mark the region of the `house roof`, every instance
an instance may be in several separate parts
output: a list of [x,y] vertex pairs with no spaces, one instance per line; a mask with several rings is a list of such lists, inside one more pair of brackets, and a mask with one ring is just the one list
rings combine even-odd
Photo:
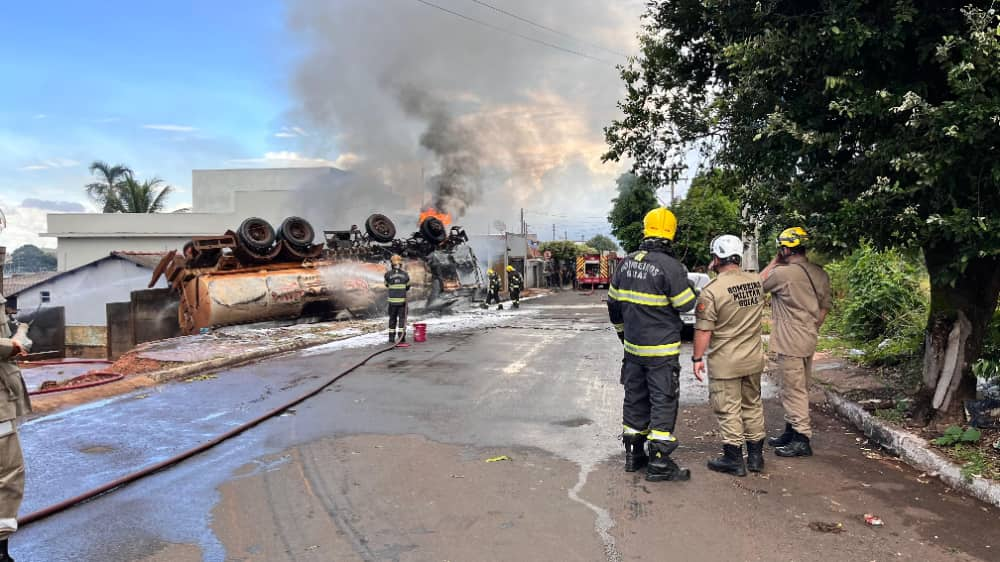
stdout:
[[158,265],[167,252],[145,252],[123,251],[112,251],[111,255],[121,258],[146,268],[153,269]]
[[[46,282],[69,275],[106,260],[113,259],[122,259],[151,270],[155,268],[167,252],[146,252],[112,251],[109,255],[72,269],[60,272],[49,272],[20,276],[4,279],[4,296],[14,296],[26,290]],[[12,285],[8,283],[11,279],[16,279],[20,277],[34,277],[30,280],[19,281]]]
[[15,274],[9,277],[3,278],[3,290],[4,294],[9,296],[43,282],[59,274],[59,272],[53,271],[45,272],[23,274]]

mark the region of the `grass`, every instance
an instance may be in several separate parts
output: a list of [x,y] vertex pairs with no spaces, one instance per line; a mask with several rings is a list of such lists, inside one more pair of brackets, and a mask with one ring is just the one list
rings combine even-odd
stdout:
[[948,449],[943,449],[953,458],[962,463],[961,473],[965,479],[971,481],[973,477],[983,477],[995,480],[1000,480],[1000,461],[992,458],[985,452],[981,448],[974,445],[958,444]]

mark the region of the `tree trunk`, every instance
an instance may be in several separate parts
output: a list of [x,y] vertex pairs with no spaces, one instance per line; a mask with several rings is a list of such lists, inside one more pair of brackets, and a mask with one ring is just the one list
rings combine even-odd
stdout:
[[976,380],[971,374],[971,368],[980,355],[986,330],[996,308],[1000,285],[1000,259],[994,257],[970,259],[965,270],[952,285],[941,280],[948,265],[954,262],[955,256],[946,249],[925,248],[924,252],[931,283],[930,311],[927,325],[923,371],[923,393],[928,421],[933,417],[944,420],[958,420],[961,414],[964,400],[975,396]]

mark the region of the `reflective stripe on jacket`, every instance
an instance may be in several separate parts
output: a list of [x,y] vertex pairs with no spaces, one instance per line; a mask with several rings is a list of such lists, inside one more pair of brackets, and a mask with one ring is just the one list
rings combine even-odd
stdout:
[[680,262],[666,252],[656,249],[644,249],[629,255],[620,265],[612,278],[607,299],[610,318],[617,331],[624,333],[625,350],[629,358],[641,363],[653,363],[679,355],[682,324],[680,313],[692,310],[696,303],[696,296],[689,283],[686,270]]
[[410,287],[410,279],[408,274],[402,269],[394,268],[385,273],[385,285],[388,289],[388,304],[405,304],[407,292]]

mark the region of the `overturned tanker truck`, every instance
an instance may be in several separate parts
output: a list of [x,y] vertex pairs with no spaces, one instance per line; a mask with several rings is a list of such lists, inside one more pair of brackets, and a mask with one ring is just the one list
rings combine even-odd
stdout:
[[299,217],[287,217],[276,230],[262,218],[247,218],[237,229],[215,237],[195,237],[180,250],[167,253],[155,269],[149,287],[153,287],[162,274],[179,297],[178,319],[182,333],[193,334],[204,328],[277,320],[302,318],[316,320],[377,314],[385,309],[387,296],[383,278],[389,258],[394,254],[402,255],[412,283],[410,306],[438,309],[448,308],[463,298],[478,298],[484,283],[476,259],[466,242],[468,238],[461,226],[449,226],[450,217],[432,210],[421,213],[418,231],[403,240],[396,237],[396,225],[385,215],[373,214],[366,220],[364,230],[353,225],[349,230],[324,231],[325,243],[314,244],[315,233],[310,223]]

